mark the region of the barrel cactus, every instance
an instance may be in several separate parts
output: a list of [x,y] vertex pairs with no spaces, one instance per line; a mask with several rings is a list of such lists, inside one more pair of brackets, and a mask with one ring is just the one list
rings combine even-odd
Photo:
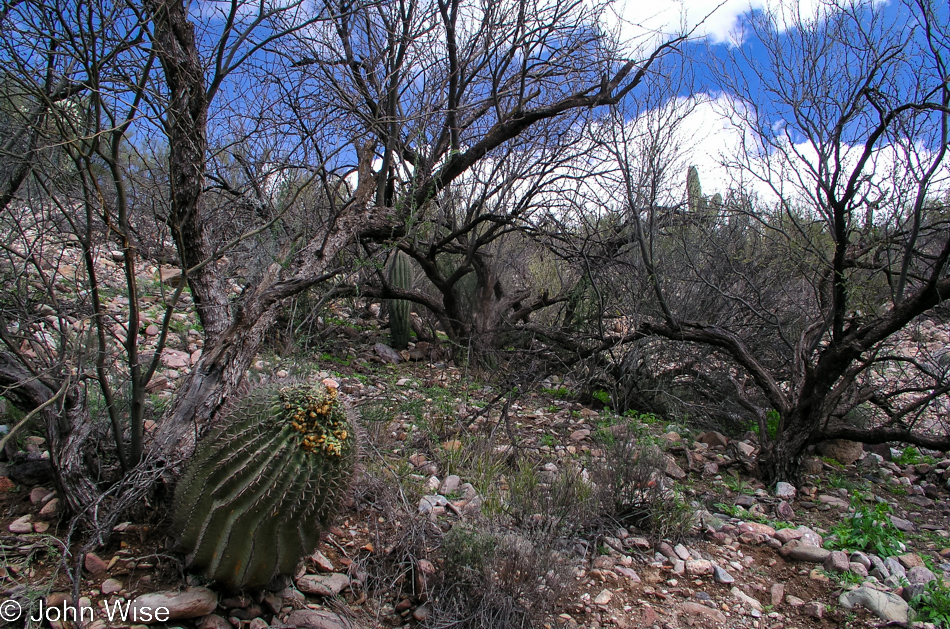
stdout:
[[226,424],[201,442],[176,490],[173,525],[180,550],[185,553],[188,567],[232,589],[266,586],[277,574],[292,574],[301,557],[316,548],[347,488],[357,449],[352,425],[335,390],[319,385],[262,386],[250,394],[229,413]]
[[[391,346],[398,350],[407,349],[410,332],[410,301],[396,299],[389,302],[390,327]],[[397,250],[394,254],[389,268],[389,282],[395,288],[405,290],[411,289],[412,285],[411,269],[408,258],[405,254]]]

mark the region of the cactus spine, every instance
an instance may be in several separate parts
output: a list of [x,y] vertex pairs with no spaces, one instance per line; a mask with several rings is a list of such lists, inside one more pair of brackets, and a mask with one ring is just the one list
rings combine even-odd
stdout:
[[[390,327],[390,336],[392,348],[399,350],[407,349],[410,331],[410,301],[395,299],[389,301]],[[389,281],[393,288],[405,290],[411,289],[412,285],[411,267],[407,256],[397,249],[392,258],[389,271]]]
[[293,573],[300,557],[316,548],[322,531],[327,528],[348,484],[356,454],[353,430],[335,390],[318,384],[260,388],[249,395],[229,414],[226,425],[202,441],[176,490],[173,525],[180,550],[186,553],[189,568],[203,573],[206,577],[234,589],[266,586],[276,575]]

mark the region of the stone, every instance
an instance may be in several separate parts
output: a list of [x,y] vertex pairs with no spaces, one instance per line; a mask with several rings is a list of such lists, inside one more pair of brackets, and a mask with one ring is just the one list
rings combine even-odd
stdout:
[[601,606],[605,606],[609,604],[613,597],[613,594],[610,590],[604,589],[594,598],[594,604]]
[[740,454],[746,457],[751,457],[755,451],[755,447],[744,441],[737,441],[733,442],[736,449]]
[[789,541],[801,539],[804,533],[796,529],[785,528],[777,530],[774,537],[783,544],[789,543]]
[[35,505],[42,504],[47,498],[53,492],[43,487],[34,487],[30,492],[30,500],[31,504]]
[[198,625],[196,629],[233,629],[232,625],[224,618],[216,614],[211,614],[204,617]]
[[579,442],[587,438],[591,433],[591,431],[586,429],[582,429],[573,432],[569,437],[570,440],[574,442]]
[[821,564],[827,572],[839,574],[849,571],[849,559],[847,554],[842,551],[831,551]]
[[775,529],[769,526],[755,522],[743,522],[739,524],[738,529],[740,533],[750,533],[754,535],[760,535],[766,537],[770,537],[774,536],[776,532]]
[[891,576],[899,578],[906,578],[906,571],[903,565],[894,557],[888,557],[885,561],[885,565]]
[[93,553],[87,553],[84,558],[84,566],[87,571],[93,574],[97,574],[104,573],[109,567],[108,563],[103,560]]
[[803,533],[800,539],[803,545],[808,545],[820,547],[823,546],[823,541],[821,535],[805,525],[797,527],[796,531]]
[[786,596],[786,602],[793,607],[801,607],[806,602],[802,599],[791,595]]
[[916,527],[913,523],[908,520],[898,517],[894,515],[889,515],[890,519],[892,523],[899,531],[906,532],[916,532]]
[[802,614],[819,620],[823,617],[824,611],[824,604],[817,601],[811,601],[802,606]]
[[163,348],[161,356],[161,360],[162,364],[170,369],[182,369],[191,365],[190,354],[180,351],[167,348]]
[[103,595],[107,595],[116,593],[122,590],[123,584],[119,581],[115,579],[110,578],[105,580],[100,586],[100,590]]
[[880,618],[886,621],[907,624],[909,620],[909,605],[899,596],[889,592],[884,592],[864,586],[842,593],[839,598],[839,605],[846,610],[850,610],[859,605],[873,612]]
[[163,607],[168,613],[168,619],[171,620],[201,617],[213,613],[217,606],[217,595],[209,589],[201,587],[195,587],[177,591],[165,591],[142,595],[135,598],[130,605],[130,613],[140,617],[144,611],[154,614],[159,607]]
[[284,622],[285,625],[293,627],[306,627],[309,629],[354,629],[354,625],[337,615],[331,612],[322,610],[302,609],[291,612]]
[[822,442],[818,444],[817,449],[821,455],[835,460],[844,465],[850,465],[854,463],[863,456],[864,449],[862,443],[841,439],[835,439]]
[[785,588],[784,584],[780,583],[774,583],[770,589],[771,603],[773,607],[779,606],[783,601],[785,592]]
[[714,571],[713,573],[715,582],[722,584],[731,584],[735,582],[735,580],[729,572],[718,566],[714,566]]
[[714,431],[710,431],[700,435],[697,439],[697,442],[706,444],[711,448],[719,446],[724,448],[728,446],[729,440],[725,436],[718,432]]
[[182,273],[181,269],[169,266],[162,266],[159,270],[159,278],[162,283],[175,289],[181,281]]
[[924,566],[923,560],[915,553],[906,553],[895,557],[905,569],[909,569]]
[[374,351],[383,363],[396,364],[401,363],[403,359],[402,355],[394,349],[383,343],[376,343],[374,346]]
[[691,616],[695,616],[700,618],[704,618],[716,623],[716,626],[721,626],[727,622],[727,618],[718,610],[696,602],[689,601],[680,603],[675,608]]
[[674,552],[679,559],[686,561],[693,559],[688,549],[682,544],[678,544],[673,548]]
[[776,505],[774,510],[776,517],[783,521],[791,521],[795,516],[795,512],[791,506],[787,501],[783,500]]
[[55,516],[59,511],[60,502],[59,498],[53,498],[42,507],[39,513],[39,517],[47,518]]
[[461,485],[461,478],[458,476],[453,474],[446,477],[442,482],[439,488],[439,493],[442,495],[446,495],[458,492]]
[[788,558],[797,561],[802,561],[814,563],[823,563],[827,557],[831,554],[831,551],[816,546],[798,545],[789,552]]
[[925,566],[914,566],[907,571],[907,580],[912,584],[925,585],[936,579],[936,575]]
[[298,589],[302,592],[308,594],[326,596],[334,596],[339,594],[350,585],[350,580],[347,575],[339,573],[334,573],[326,575],[306,575],[298,579],[296,583]]
[[664,471],[666,475],[674,479],[679,480],[685,479],[687,475],[685,471],[680,468],[673,459],[672,457],[668,456],[666,458]]
[[833,496],[824,494],[819,496],[818,497],[818,502],[840,509],[847,509],[849,506],[849,502],[837,496]]
[[443,496],[439,495],[428,495],[421,498],[418,507],[419,513],[424,514],[431,512],[435,507],[445,507],[448,503],[447,499]]
[[751,597],[743,592],[737,587],[733,587],[730,591],[734,598],[756,610],[762,612],[762,606],[760,602],[754,598]]
[[424,622],[429,616],[431,609],[428,605],[424,604],[418,607],[413,611],[412,616],[413,619],[420,623],[424,623]]
[[686,574],[690,576],[704,576],[714,574],[715,568],[711,561],[700,559],[698,560],[687,560],[685,563]]
[[321,572],[333,572],[335,568],[333,564],[323,553],[318,550],[313,553],[310,558],[316,568]]
[[31,516],[28,514],[14,520],[11,524],[8,525],[8,531],[15,534],[23,534],[32,533],[34,529],[31,521]]
[[868,556],[871,563],[870,574],[883,581],[885,579],[890,576],[890,572],[885,563],[881,558],[873,554]]
[[854,574],[862,578],[862,580],[867,578],[869,575],[868,570],[862,563],[854,562],[849,562],[849,571]]
[[776,485],[774,494],[776,498],[783,500],[794,500],[797,494],[797,491],[795,487],[789,483],[780,481]]
[[254,617],[248,624],[248,629],[265,629],[269,627],[268,623],[259,617]]
[[626,578],[633,583],[640,583],[641,580],[638,574],[633,570],[629,568],[622,566],[616,566],[614,569],[615,572],[621,576]]
[[815,457],[805,457],[802,461],[801,465],[802,473],[808,475],[816,475],[821,473],[823,468],[821,460]]
[[851,553],[849,557],[849,561],[861,564],[867,569],[871,569],[872,565],[870,557],[864,553],[859,551]]
[[735,499],[735,504],[742,507],[747,508],[751,507],[757,504],[757,500],[754,496],[746,494],[741,494]]

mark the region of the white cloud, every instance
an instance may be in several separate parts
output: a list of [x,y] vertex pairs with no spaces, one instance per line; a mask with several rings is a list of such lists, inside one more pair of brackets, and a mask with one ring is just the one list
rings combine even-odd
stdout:
[[[802,23],[818,19],[845,4],[851,5],[865,0],[658,0],[647,2],[640,0],[618,0],[608,7],[605,17],[605,24],[608,29],[617,33],[623,42],[636,48],[654,45],[657,40],[689,31],[693,31],[694,36],[707,38],[713,43],[741,44],[744,39],[743,18],[753,12],[760,12],[770,15],[775,28],[783,32]],[[886,0],[870,0],[875,4]]]

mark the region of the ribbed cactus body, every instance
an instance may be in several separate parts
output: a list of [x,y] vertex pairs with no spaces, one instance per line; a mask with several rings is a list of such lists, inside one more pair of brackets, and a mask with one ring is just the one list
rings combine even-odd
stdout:
[[[391,345],[394,349],[401,350],[407,348],[410,334],[410,301],[398,300],[391,300],[389,304]],[[412,280],[411,269],[408,258],[405,254],[397,250],[394,254],[389,268],[389,282],[395,288],[407,290],[412,289]]]
[[698,169],[694,166],[689,166],[687,173],[687,190],[688,208],[690,212],[697,212],[704,208],[704,200],[698,172]]
[[292,573],[302,555],[316,548],[322,531],[326,529],[347,487],[356,453],[355,436],[335,391],[319,385],[298,385],[283,387],[264,387],[253,392],[230,413],[226,425],[202,441],[177,488],[173,524],[180,550],[187,553],[188,567],[232,588],[261,587],[269,583],[275,575]]

